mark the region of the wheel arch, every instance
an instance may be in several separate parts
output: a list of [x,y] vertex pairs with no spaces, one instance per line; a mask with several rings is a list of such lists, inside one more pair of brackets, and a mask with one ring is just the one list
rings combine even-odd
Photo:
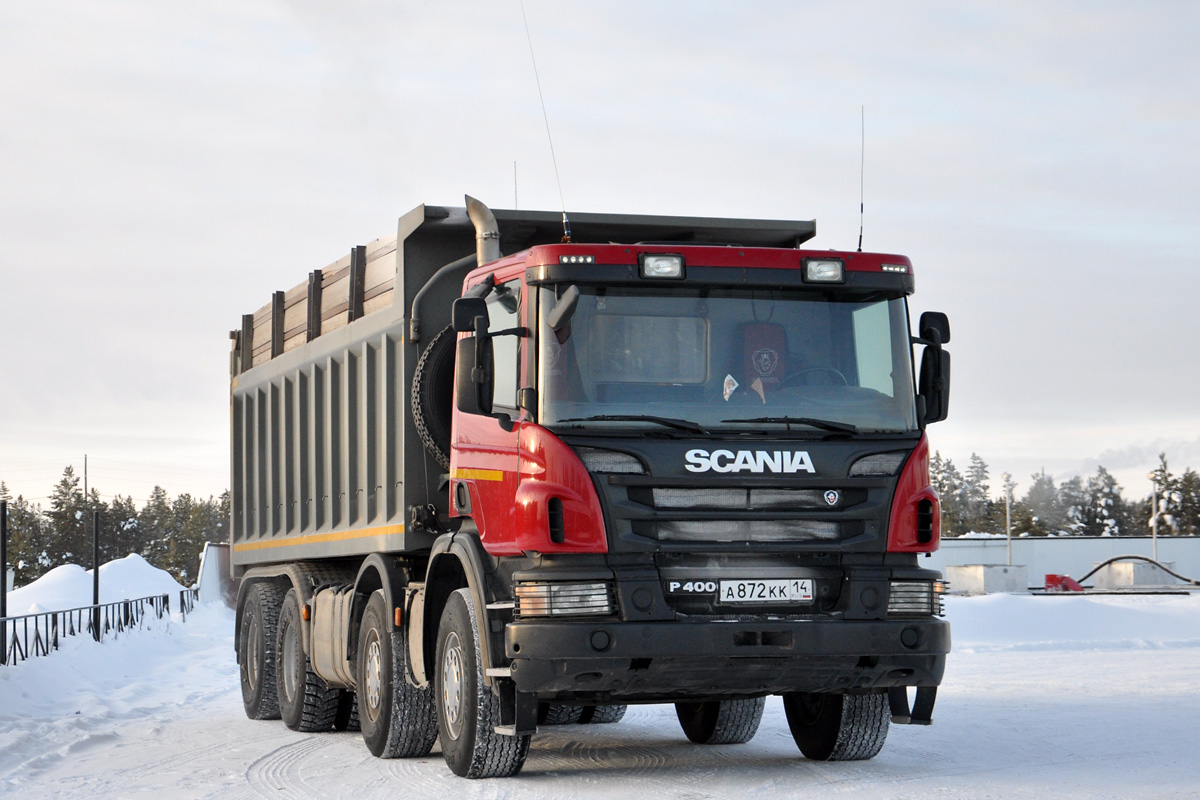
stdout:
[[368,556],[360,565],[354,583],[350,619],[347,631],[346,653],[357,653],[358,633],[366,606],[373,592],[382,590],[387,609],[403,608],[406,589],[411,580],[411,566],[402,560],[382,554],[375,553]]
[[481,663],[485,665],[485,684],[491,687],[494,681],[487,673],[487,667],[495,666],[492,656],[494,650],[487,613],[486,570],[488,559],[477,536],[471,535],[472,527],[469,519],[460,531],[443,535],[436,540],[432,549],[426,574],[423,613],[421,658],[424,678],[428,680],[433,674],[437,646],[438,626],[443,612],[451,594],[459,589],[467,589],[481,625],[480,648]]

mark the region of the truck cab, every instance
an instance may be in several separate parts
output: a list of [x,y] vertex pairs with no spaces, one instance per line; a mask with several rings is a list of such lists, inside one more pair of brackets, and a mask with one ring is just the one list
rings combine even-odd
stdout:
[[[947,323],[939,314],[924,319],[926,339],[910,332],[906,299],[913,289],[912,263],[899,255],[729,246],[559,244],[535,247],[468,274],[453,316],[459,337],[449,478],[454,515],[496,562],[487,584],[490,604],[512,608],[496,638],[518,697],[580,705],[667,701],[712,709],[776,693],[813,699],[849,692],[888,698],[888,714],[911,721],[903,686],[926,687],[923,705],[930,705],[951,641],[941,614],[942,576],[918,565],[939,543],[939,501],[929,482],[926,425],[944,416],[948,394]],[[913,341],[929,347],[920,393],[913,374]]]

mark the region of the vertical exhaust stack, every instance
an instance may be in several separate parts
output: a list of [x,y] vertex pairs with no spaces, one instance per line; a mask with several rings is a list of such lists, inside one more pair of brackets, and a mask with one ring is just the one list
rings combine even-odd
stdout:
[[485,204],[469,195],[464,195],[468,215],[476,230],[477,252],[477,265],[482,266],[495,260],[501,256],[499,240],[500,235],[495,217]]

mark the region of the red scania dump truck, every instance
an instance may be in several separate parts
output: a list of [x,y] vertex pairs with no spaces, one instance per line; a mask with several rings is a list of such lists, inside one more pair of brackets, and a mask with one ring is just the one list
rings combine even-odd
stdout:
[[912,330],[906,304],[915,282],[909,258],[897,255],[803,249],[814,222],[594,214],[573,216],[567,242],[558,213],[496,210],[467,197],[466,208],[420,206],[399,219],[396,234],[360,247],[244,319],[231,336],[231,555],[238,589],[236,650],[246,714],[307,732],[360,727],[368,749],[379,757],[426,756],[437,739],[452,771],[467,778],[516,775],[539,724],[617,720],[629,704],[674,702],[683,734],[696,743],[746,743],[758,728],[767,695],[780,695],[799,751],[814,760],[864,759],[880,752],[890,723],[928,723],[950,645],[939,575],[918,562],[939,545],[939,503],[928,477],[927,424],[946,418],[949,394],[949,326],[944,314],[926,313]]

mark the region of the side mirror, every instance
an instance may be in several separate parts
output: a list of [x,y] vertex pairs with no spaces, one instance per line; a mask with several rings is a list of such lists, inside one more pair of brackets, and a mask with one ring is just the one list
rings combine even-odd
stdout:
[[482,316],[485,321],[484,327],[485,331],[488,326],[489,315],[487,307],[487,301],[481,297],[460,297],[452,303],[452,326],[455,332],[472,332],[476,330],[475,319]]
[[924,402],[924,413],[921,421],[926,424],[941,421],[947,418],[950,388],[950,354],[938,345],[926,347],[923,353],[920,369],[919,393]]
[[950,343],[950,328],[947,315],[941,312],[923,312],[920,318],[918,326],[918,334],[925,339],[933,339],[928,333],[936,330],[941,344]]
[[457,342],[455,377],[456,385],[456,407],[461,413],[491,416],[494,390],[493,346],[491,337],[466,337]]
[[547,324],[554,333],[559,344],[564,344],[570,334],[570,321],[577,307],[581,295],[576,285],[572,285],[567,288],[546,317]]

